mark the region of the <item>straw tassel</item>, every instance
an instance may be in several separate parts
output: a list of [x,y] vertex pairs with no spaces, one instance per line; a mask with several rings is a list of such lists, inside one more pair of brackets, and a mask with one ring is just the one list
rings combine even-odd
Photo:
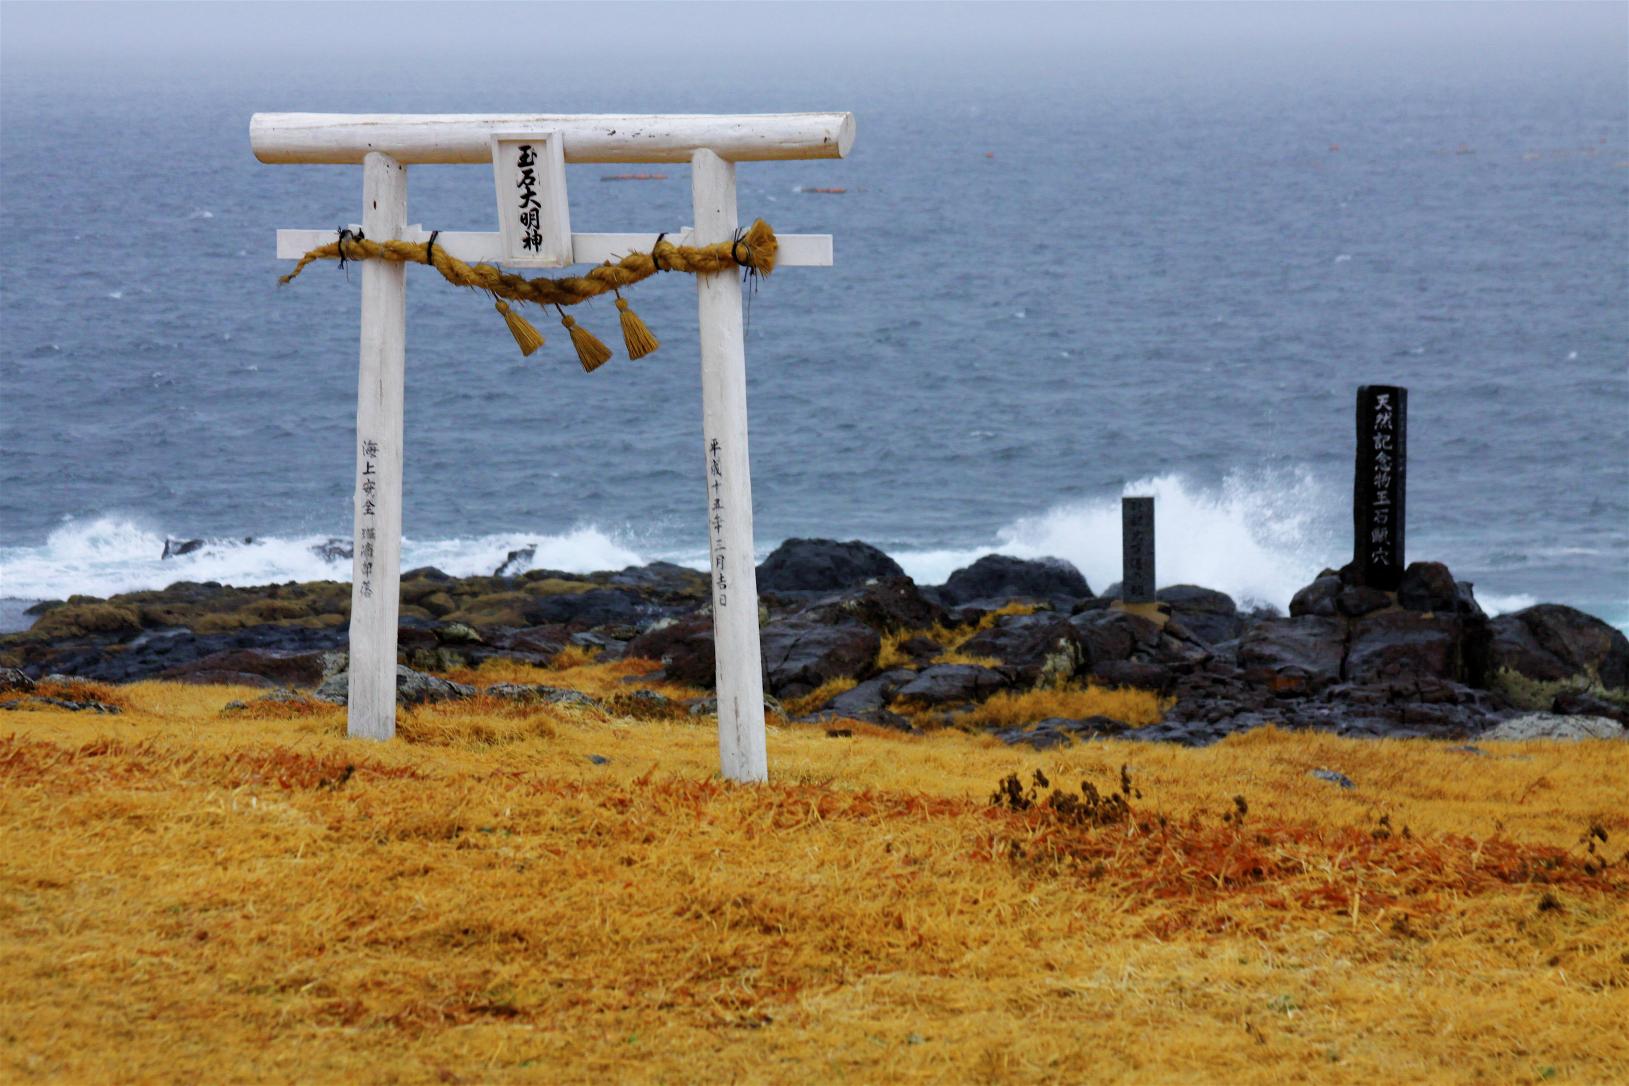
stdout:
[[618,296],[616,302],[628,358],[636,360],[653,352],[659,348],[660,342],[653,336],[644,322],[630,307],[626,300]]
[[502,316],[524,356],[530,356],[545,342],[544,337],[523,317],[512,309],[506,302],[500,300],[495,303],[495,307]]
[[590,332],[581,326],[570,315],[562,315],[562,324],[567,328],[585,372],[592,372],[611,358],[612,352]]

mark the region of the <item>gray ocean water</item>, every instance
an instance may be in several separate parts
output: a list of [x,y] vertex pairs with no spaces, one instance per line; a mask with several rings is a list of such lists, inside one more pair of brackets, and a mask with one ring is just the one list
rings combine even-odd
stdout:
[[[527,76],[472,56],[404,66],[373,56],[167,60],[9,54],[0,73],[0,597],[32,599],[160,586],[181,578],[251,583],[349,574],[309,553],[310,543],[349,532],[360,274],[321,264],[279,290],[274,230],[333,226],[360,218],[358,169],[259,165],[246,138],[253,111],[553,112],[854,110],[860,134],[849,160],[742,165],[739,206],[786,232],[834,234],[837,266],[777,272],[752,298],[747,346],[756,531],[761,551],[792,535],[864,538],[928,581],[987,551],[1070,557],[1096,588],[1119,578],[1118,496],[1158,495],[1160,581],[1202,583],[1279,606],[1320,568],[1349,558],[1353,392],[1363,382],[1410,388],[1409,557],[1444,560],[1495,609],[1564,601],[1629,626],[1629,97],[1622,8],[1605,5],[1565,32],[1464,35],[1438,24],[1421,38],[1238,53],[1162,49],[1158,33],[1101,41],[1083,31],[956,57],[861,51],[758,66],[695,63],[683,79],[607,80],[574,52]],[[705,546],[694,289],[678,275],[639,286],[629,297],[664,345],[653,357],[582,373],[558,324],[536,316],[550,344],[523,360],[489,302],[418,268],[410,271],[404,560],[461,573],[490,572],[514,545],[539,543],[536,565],[591,570],[662,557],[700,563]],[[689,222],[688,169],[664,166],[665,182],[603,182],[616,167],[571,166],[567,182],[576,230],[669,231]],[[413,167],[409,220],[445,230],[495,230],[491,174],[481,167]],[[161,563],[165,537],[257,540]],[[579,319],[615,344],[616,311],[591,303]]]

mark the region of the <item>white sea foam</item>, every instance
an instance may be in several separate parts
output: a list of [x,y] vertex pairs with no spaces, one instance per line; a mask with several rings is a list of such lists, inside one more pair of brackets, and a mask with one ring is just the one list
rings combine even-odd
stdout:
[[[0,596],[24,599],[64,598],[72,593],[99,596],[161,588],[177,581],[213,581],[237,586],[323,579],[349,581],[351,569],[350,559],[325,560],[312,550],[329,538],[325,536],[257,538],[253,540],[211,540],[192,554],[162,559],[167,534],[149,524],[130,517],[106,516],[90,520],[69,520],[50,535],[44,545],[0,548]],[[560,535],[514,533],[453,540],[403,541],[402,569],[431,564],[456,577],[492,573],[511,551],[536,544],[532,567],[585,572],[642,564],[646,559],[612,536],[592,526],[580,526]]]
[[1489,617],[1521,610],[1536,605],[1539,601],[1535,596],[1524,594],[1508,594],[1477,592],[1475,597]]
[[[1337,541],[1338,498],[1308,471],[1284,471],[1268,475],[1233,473],[1214,489],[1200,488],[1177,474],[1128,482],[1124,495],[1154,495],[1157,509],[1156,566],[1160,585],[1195,584],[1224,591],[1243,605],[1268,604],[1286,609],[1290,598],[1342,549]],[[1097,591],[1121,579],[1121,506],[1116,496],[1056,506],[1040,515],[1022,518],[1002,529],[988,547],[907,551],[893,555],[909,575],[924,585],[942,583],[951,572],[990,552],[1025,558],[1052,556],[1072,561]]]

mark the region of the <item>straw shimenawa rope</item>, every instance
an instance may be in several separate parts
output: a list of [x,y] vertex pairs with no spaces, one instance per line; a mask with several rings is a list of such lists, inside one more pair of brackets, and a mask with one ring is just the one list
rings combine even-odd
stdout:
[[425,263],[428,253],[432,265],[452,284],[485,291],[499,298],[542,305],[570,306],[637,283],[663,270],[697,274],[716,273],[742,267],[763,277],[773,273],[779,246],[772,228],[760,219],[733,241],[704,246],[677,246],[661,238],[651,252],[632,253],[615,263],[608,262],[581,276],[527,279],[487,263],[469,265],[436,246],[432,251],[428,243],[347,238],[308,251],[289,274],[280,278],[282,285],[291,282],[313,261],[321,259],[363,260],[378,259],[399,263]]
[[[635,252],[614,263],[608,261],[582,276],[531,279],[505,272],[492,264],[468,264],[435,246],[437,231],[427,242],[373,241],[344,228],[335,242],[308,251],[279,283],[288,284],[314,259],[338,259],[342,267],[347,261],[373,259],[401,263],[431,264],[452,284],[488,292],[523,354],[529,356],[545,343],[543,336],[504,300],[568,307],[632,285],[663,271],[717,273],[744,267],[750,275],[767,276],[774,270],[779,246],[773,230],[760,219],[730,242],[698,247],[673,245],[660,234],[651,253]],[[618,293],[617,306],[629,358],[643,358],[661,345]],[[592,372],[611,357],[611,351],[570,316],[560,314],[584,370]]]

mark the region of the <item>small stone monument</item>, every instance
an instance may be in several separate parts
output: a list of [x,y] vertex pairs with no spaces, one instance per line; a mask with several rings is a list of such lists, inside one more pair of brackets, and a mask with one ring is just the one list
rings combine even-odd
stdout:
[[1151,604],[1155,602],[1154,497],[1122,497],[1122,534],[1123,554],[1121,599],[1128,604]]
[[1122,574],[1120,598],[1112,607],[1139,615],[1163,626],[1167,617],[1156,600],[1154,514],[1154,498],[1150,496],[1122,497]]
[[1405,567],[1405,499],[1407,424],[1407,388],[1366,384],[1357,390],[1356,449],[1354,487],[1354,556],[1351,568],[1352,583],[1395,592]]

